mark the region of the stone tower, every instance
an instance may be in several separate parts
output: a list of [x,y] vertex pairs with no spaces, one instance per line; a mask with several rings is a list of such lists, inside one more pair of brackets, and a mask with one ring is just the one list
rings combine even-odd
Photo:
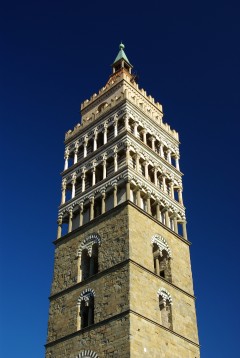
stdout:
[[112,73],[104,87],[81,104],[81,123],[65,134],[65,165],[62,174],[62,196],[58,216],[58,232],[55,244],[55,255],[54,274],[50,298],[48,334],[46,353],[46,358],[115,357],[138,357],[199,358],[199,348],[189,249],[190,244],[187,238],[185,211],[182,195],[182,174],[179,167],[179,134],[162,121],[163,113],[162,106],[137,85],[131,66],[121,43],[119,52],[112,66]]

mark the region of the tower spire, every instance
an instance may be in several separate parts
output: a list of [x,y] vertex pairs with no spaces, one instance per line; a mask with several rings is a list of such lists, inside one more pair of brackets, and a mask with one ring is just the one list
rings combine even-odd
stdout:
[[126,70],[131,74],[131,70],[133,67],[127,57],[124,50],[125,49],[125,45],[121,42],[119,46],[119,51],[117,56],[114,61],[112,65],[113,70],[113,74],[114,73],[124,68]]

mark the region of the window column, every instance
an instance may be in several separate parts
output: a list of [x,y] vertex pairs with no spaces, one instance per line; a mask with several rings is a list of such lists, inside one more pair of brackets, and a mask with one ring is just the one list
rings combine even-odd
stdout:
[[178,226],[177,219],[177,215],[175,212],[173,216],[174,226],[174,230],[178,235]]
[[118,118],[115,117],[114,120],[114,136],[115,138],[118,134]]
[[77,158],[79,147],[79,143],[78,140],[75,144],[74,155],[74,164],[78,163],[77,162]]
[[83,210],[84,210],[83,206],[83,202],[80,202],[79,207],[79,226],[80,228],[83,224]]
[[181,205],[183,205],[182,189],[183,188],[178,188],[178,200]]
[[165,225],[168,227],[170,227],[170,222],[168,208],[169,207],[165,206],[162,212],[164,213],[165,221]]
[[103,137],[103,144],[106,144],[107,142],[107,132],[108,126],[106,122],[104,122]]
[[90,203],[90,220],[93,220],[94,218],[94,196],[93,196],[89,199]]
[[170,195],[174,200],[174,183],[172,179],[170,182]]
[[68,232],[69,234],[72,230],[72,224],[73,212],[72,208],[70,209],[69,210],[69,217],[68,228]]
[[62,235],[62,216],[59,216],[58,221],[58,226],[57,235],[57,239],[59,239]]
[[137,136],[137,131],[138,123],[136,122],[134,122],[133,127],[134,125],[133,132],[134,136],[138,137]]
[[186,241],[187,239],[187,232],[186,225],[186,221],[183,221],[182,224],[183,237]]
[[127,142],[125,145],[126,145],[126,165],[129,165],[130,157],[130,143]]
[[158,184],[158,177],[157,176],[158,170],[156,166],[154,168],[154,183],[156,187]]
[[96,183],[96,168],[97,167],[93,166],[92,171],[92,185],[93,187]]
[[117,152],[118,148],[119,147],[115,146],[114,151],[114,171],[115,173],[118,169],[118,153]]
[[162,174],[162,190],[167,193],[166,178],[165,174]]
[[84,138],[83,147],[83,157],[85,158],[87,155],[87,149],[88,141],[88,137],[87,134]]
[[85,190],[85,183],[86,175],[85,168],[83,168],[82,171],[82,176],[81,174],[82,182],[82,192],[86,191]]
[[67,183],[66,179],[63,179],[62,184],[62,194],[61,201],[61,205],[65,203],[66,199],[66,181]]
[[76,177],[77,176],[76,173],[73,173],[72,176],[71,185],[72,183],[72,193],[71,198],[74,198],[75,196],[75,191]]
[[146,159],[143,163],[144,167],[144,175],[147,180],[148,178],[148,166],[149,164]]
[[139,185],[137,188],[136,195],[137,206],[141,207],[141,193]]
[[126,200],[130,200],[130,179],[128,179],[126,183]]
[[101,209],[101,214],[104,214],[106,210],[106,201],[105,203],[106,197],[106,193],[104,189],[101,193],[102,194]]
[[156,138],[152,136],[150,138],[152,146],[151,146],[153,151],[155,151],[155,144]]
[[102,176],[104,180],[106,177],[107,172],[106,169],[106,155],[105,153],[102,157],[103,163],[102,161],[103,171],[103,175]]
[[171,164],[172,164],[171,159],[171,149],[168,149],[167,152],[167,161]]
[[140,164],[139,166],[140,162],[139,164],[140,156],[140,155],[137,151],[135,155],[136,165],[136,171],[139,172],[140,172]]
[[160,205],[159,200],[156,200],[156,218],[159,222],[160,220]]
[[147,193],[147,213],[150,214],[151,214],[151,201],[150,203],[151,194],[149,190]]
[[146,133],[147,135],[147,129],[144,128],[142,131],[143,136],[143,140],[144,144],[147,144]]
[[97,149],[97,144],[98,130],[96,127],[94,131],[93,142],[93,151],[96,151]]
[[175,157],[176,169],[180,171],[179,162],[179,157],[177,154]]
[[129,128],[129,116],[127,115],[124,116],[125,125],[125,129],[128,130]]
[[113,207],[116,207],[117,205],[117,183],[114,183],[113,186]]
[[163,144],[164,143],[160,142],[159,147],[160,153],[159,153],[162,158],[164,158]]
[[68,163],[69,155],[70,153],[68,148],[66,148],[64,156],[65,162],[64,166],[64,170],[68,169]]

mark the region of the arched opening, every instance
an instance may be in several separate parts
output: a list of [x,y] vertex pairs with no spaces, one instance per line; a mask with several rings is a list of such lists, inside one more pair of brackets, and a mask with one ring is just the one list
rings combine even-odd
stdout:
[[164,240],[161,236],[155,235],[152,239],[153,246],[152,250],[153,254],[154,272],[156,274],[161,277],[170,282],[172,282],[171,267],[171,252],[167,244],[166,240]]
[[91,325],[94,324],[94,296],[89,294],[88,294],[84,296],[81,302],[80,311],[81,325],[81,329],[82,329]]
[[85,249],[82,251],[81,262],[82,277],[82,281],[83,280],[87,279],[90,275],[90,257],[87,249]]
[[171,303],[168,298],[166,299],[164,299],[160,294],[159,299],[159,305],[161,316],[161,324],[165,327],[169,329],[173,329],[172,320],[172,310]]

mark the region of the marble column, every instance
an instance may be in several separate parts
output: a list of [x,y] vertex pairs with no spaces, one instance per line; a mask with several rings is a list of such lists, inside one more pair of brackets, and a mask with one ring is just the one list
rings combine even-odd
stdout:
[[72,209],[69,210],[69,215],[68,228],[68,232],[69,234],[72,230],[72,225],[73,213]]

